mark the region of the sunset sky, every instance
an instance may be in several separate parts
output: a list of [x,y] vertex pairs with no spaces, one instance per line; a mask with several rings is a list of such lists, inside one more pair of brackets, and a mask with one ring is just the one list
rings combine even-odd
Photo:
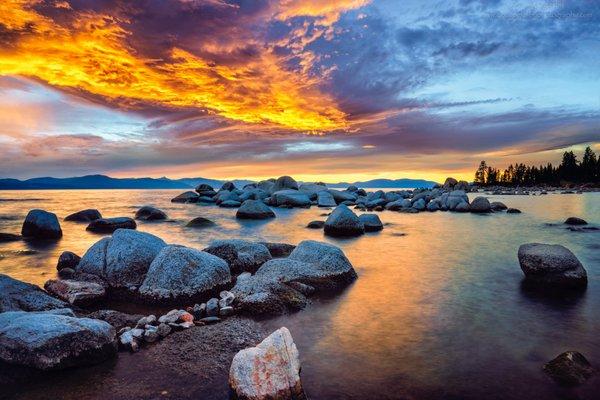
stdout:
[[596,0],[478,0],[436,1],[410,0],[139,0],[1,0],[0,9],[0,177],[70,176],[98,173],[121,177],[151,176],[155,177],[266,178],[288,174],[299,180],[352,181],[379,178],[422,178],[442,181],[447,176],[472,180],[474,170],[481,159],[502,168],[512,162],[556,162],[567,147],[579,152],[588,144],[600,153],[600,1]]

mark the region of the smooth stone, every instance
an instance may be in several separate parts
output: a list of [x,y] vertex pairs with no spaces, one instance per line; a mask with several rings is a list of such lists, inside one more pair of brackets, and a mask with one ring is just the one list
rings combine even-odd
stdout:
[[491,211],[492,209],[490,203],[487,198],[483,197],[477,197],[470,203],[469,210],[470,212],[475,213],[486,213]]
[[0,243],[7,242],[17,241],[22,240],[22,236],[16,234],[6,233],[0,232]]
[[231,200],[227,200],[222,202],[219,204],[219,207],[226,208],[235,208],[240,207],[241,203],[239,201]]
[[169,325],[164,323],[160,323],[157,328],[157,332],[159,335],[159,336],[164,338],[170,334],[172,329]]
[[573,386],[581,384],[591,377],[594,372],[594,370],[589,362],[581,353],[574,351],[568,351],[561,354],[543,366],[543,369],[553,380],[562,385]]
[[522,212],[518,209],[514,208],[508,208],[506,212],[508,214],[517,214]]
[[106,294],[105,288],[103,286],[93,282],[85,282],[73,280],[50,280],[45,283],[44,287],[47,292],[75,306],[88,306],[99,302],[105,298]]
[[64,251],[59,257],[56,269],[59,271],[65,268],[75,269],[81,259],[81,257],[74,253],[69,251]]
[[587,221],[577,217],[570,217],[565,220],[564,224],[571,225],[587,225]]
[[21,235],[24,237],[28,237],[40,239],[58,239],[62,237],[62,231],[56,214],[48,212],[44,210],[36,209],[29,211],[22,226]]
[[260,242],[260,244],[264,245],[269,251],[272,257],[287,257],[294,250],[296,246],[291,244],[284,243],[270,242]]
[[211,227],[216,225],[216,223],[206,218],[202,217],[197,217],[189,221],[186,225],[186,227],[201,228],[207,227]]
[[171,198],[171,202],[176,203],[194,203],[198,202],[199,196],[197,193],[191,191],[187,191],[179,195],[172,199]]
[[229,371],[229,384],[233,392],[238,399],[259,400],[305,400],[306,396],[303,390],[300,378],[300,364],[299,353],[288,328],[282,327],[270,335],[255,347],[247,348],[238,352],[234,357]]
[[219,317],[215,316],[210,316],[201,319],[198,321],[204,324],[210,324],[220,322],[221,320]]
[[357,193],[354,192],[342,191],[334,189],[328,189],[328,191],[332,196],[336,202],[338,204],[339,204],[345,201],[356,201],[358,197]]
[[211,298],[206,304],[206,315],[209,317],[214,316],[218,316],[219,314],[219,300],[215,298]]
[[272,205],[279,206],[299,207],[304,208],[310,207],[312,203],[309,197],[304,193],[291,189],[287,189],[274,192],[271,196],[273,203]]
[[87,315],[88,318],[103,320],[113,326],[115,330],[119,331],[125,328],[129,328],[135,326],[142,316],[137,314],[129,314],[122,312],[114,310],[104,309],[100,309],[102,310],[95,311]]
[[70,268],[63,268],[57,272],[59,273],[58,274],[59,278],[64,279],[73,279],[76,274],[74,269]]
[[298,185],[297,183],[292,177],[288,176],[282,176],[278,178],[277,178],[272,187],[270,193],[274,193],[278,191],[289,189],[298,190]]
[[527,281],[542,286],[565,288],[579,288],[587,286],[587,273],[582,264],[572,252],[564,246],[535,243],[520,245],[518,252],[518,257],[521,268],[525,275]]
[[242,272],[254,272],[265,262],[272,258],[271,254],[268,248],[262,244],[239,239],[228,239],[224,240],[218,240],[214,241],[206,248],[202,251],[212,254],[225,260],[228,264],[232,274],[238,274]]
[[175,309],[170,311],[166,314],[158,318],[158,322],[168,324],[175,323],[194,322],[194,316],[190,313],[184,310],[179,310]]
[[148,221],[161,220],[167,219],[167,214],[161,210],[157,208],[149,206],[143,206],[137,211],[135,215],[135,219]]
[[234,312],[234,311],[233,307],[230,306],[220,307],[219,314],[221,316],[228,316],[233,314]]
[[356,236],[364,234],[365,229],[363,224],[355,213],[350,210],[346,205],[340,205],[335,208],[327,219],[324,224],[324,233],[331,236]]
[[316,220],[308,223],[307,228],[312,229],[323,229],[325,222],[324,221],[320,221]]
[[206,303],[201,303],[203,304],[196,304],[192,307],[192,311],[191,312],[194,317],[194,320],[198,320],[204,317],[204,316],[206,312]]
[[491,202],[490,205],[490,207],[492,211],[498,211],[507,210],[508,207],[505,204],[501,202]]
[[236,218],[241,219],[263,219],[274,218],[275,214],[271,208],[266,205],[262,200],[245,200],[241,205],[236,214]]
[[158,332],[158,328],[153,326],[149,326],[144,330],[144,334],[143,337],[144,341],[148,343],[152,343],[156,341],[160,338],[160,336]]
[[225,190],[229,191],[233,191],[236,190],[236,187],[234,183],[230,181],[224,183],[223,184],[220,189],[221,191],[225,191]]
[[71,214],[64,218],[65,221],[86,222],[90,222],[102,218],[101,213],[96,209],[85,209]]
[[330,192],[326,191],[321,191],[317,193],[317,205],[320,207],[335,207],[338,205],[337,204],[333,196]]
[[155,325],[157,324],[157,320],[156,316],[151,314],[152,315],[145,316],[139,319],[136,324],[136,328],[143,328],[147,325]]
[[44,311],[67,308],[71,307],[66,302],[59,300],[49,295],[37,286],[17,280],[6,275],[0,273],[0,313],[12,311]]
[[131,218],[127,217],[116,217],[114,218],[106,218],[98,219],[93,221],[87,226],[86,230],[99,233],[112,233],[118,229],[129,229],[133,230],[137,228],[135,221]]
[[365,232],[374,232],[383,230],[383,224],[380,219],[376,214],[360,214],[359,219],[364,225]]

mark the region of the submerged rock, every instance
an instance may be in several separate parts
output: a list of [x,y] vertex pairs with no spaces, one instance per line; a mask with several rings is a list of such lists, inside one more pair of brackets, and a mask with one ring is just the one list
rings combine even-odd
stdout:
[[560,384],[570,386],[578,385],[586,381],[594,372],[594,370],[586,358],[581,353],[574,351],[568,351],[561,354],[543,366],[544,371],[554,380]]
[[355,213],[350,210],[347,206],[342,204],[335,208],[325,222],[324,227],[325,234],[332,236],[356,236],[364,234],[365,229],[363,224]]
[[508,213],[506,214],[517,214],[522,212],[518,209],[514,208],[508,208],[506,212]]
[[161,210],[154,207],[148,206],[143,206],[137,211],[135,215],[135,219],[148,221],[161,220],[167,219],[167,214]]
[[577,217],[570,217],[565,220],[564,224],[571,225],[587,225],[587,221]]
[[44,311],[68,308],[68,304],[49,295],[37,286],[14,279],[6,275],[0,274],[0,313],[11,311]]
[[30,210],[23,224],[21,232],[22,236],[41,239],[57,239],[62,237],[62,231],[57,216],[53,213],[38,209]]
[[307,224],[307,228],[312,229],[323,229],[325,222],[323,221],[314,220],[316,221],[312,221]]
[[206,218],[202,217],[197,217],[189,221],[186,225],[186,227],[201,228],[207,227],[211,227],[216,225],[216,223]]
[[76,318],[72,316],[55,314],[51,312],[5,312],[0,314],[0,359],[6,363],[21,365],[43,370],[61,369],[71,367],[98,363],[116,355],[115,329],[109,324],[103,321],[86,318]]
[[224,260],[211,254],[187,247],[175,245],[168,245],[162,249],[153,261],[139,290],[140,295],[146,299],[156,302],[171,302],[194,301],[204,298],[229,284],[231,277],[228,265]]
[[131,218],[127,217],[116,217],[114,218],[106,218],[98,219],[93,221],[87,226],[86,230],[99,233],[111,233],[119,229],[131,229],[133,230],[137,228],[135,221]]
[[372,232],[381,231],[383,228],[383,224],[380,219],[378,215],[374,214],[363,214],[359,216],[359,220],[363,223],[365,232]]
[[266,219],[275,217],[275,213],[261,200],[245,200],[241,205],[236,214],[236,218],[243,219]]
[[64,251],[59,257],[56,269],[59,271],[65,268],[75,269],[75,268],[81,259],[78,255],[72,252],[68,251]]
[[90,222],[102,218],[101,213],[96,209],[86,209],[74,213],[69,215],[64,219],[65,221],[86,222]]
[[6,233],[0,232],[0,243],[7,242],[18,241],[22,239],[22,236],[16,234]]
[[518,259],[527,281],[534,284],[543,286],[563,288],[578,288],[587,286],[587,273],[583,266],[574,254],[564,246],[535,243],[520,245],[518,252]]
[[272,258],[271,254],[266,246],[262,244],[238,239],[230,239],[226,240],[217,240],[212,242],[209,246],[202,251],[212,254],[225,260],[228,264],[232,274],[238,274],[242,272],[254,272],[265,262]]
[[106,294],[105,288],[100,284],[92,282],[85,282],[72,280],[66,279],[68,280],[50,280],[45,283],[44,288],[51,294],[75,306],[88,306],[103,300]]
[[191,191],[187,191],[179,195],[172,199],[171,198],[171,202],[176,203],[194,203],[198,202],[200,196],[196,193]]
[[255,347],[248,348],[240,351],[234,356],[229,373],[229,384],[237,399],[244,400],[301,400],[306,399],[300,379],[300,367],[299,353],[288,328],[282,327],[270,335]]

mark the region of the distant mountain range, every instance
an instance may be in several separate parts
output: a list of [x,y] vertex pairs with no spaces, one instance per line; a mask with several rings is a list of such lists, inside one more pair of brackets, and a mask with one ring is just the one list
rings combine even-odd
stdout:
[[[88,175],[80,177],[63,178],[43,177],[24,180],[12,179],[0,179],[0,190],[83,189],[191,189],[202,183],[218,188],[226,181],[202,178],[193,178],[171,179],[165,177],[161,178],[114,178],[103,175]],[[436,183],[424,180],[402,179],[393,180],[387,179],[376,179],[368,181],[349,183],[339,183],[327,184],[331,187],[346,187],[352,184],[362,188],[402,188],[431,187]],[[237,187],[241,187],[253,181],[247,180],[233,180]]]

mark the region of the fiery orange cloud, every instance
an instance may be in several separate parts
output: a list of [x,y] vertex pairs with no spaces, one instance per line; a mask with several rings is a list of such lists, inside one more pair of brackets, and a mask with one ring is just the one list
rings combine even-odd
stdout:
[[[277,55],[266,45],[263,51],[242,65],[220,65],[178,47],[172,47],[167,60],[154,60],[141,58],[135,50],[126,44],[126,39],[132,34],[127,28],[129,21],[104,14],[72,11],[64,0],[58,3],[63,11],[71,13],[69,23],[59,23],[35,11],[34,7],[40,0],[4,0],[0,6],[0,24],[10,31],[16,32],[18,37],[11,45],[0,48],[0,75],[17,75],[38,79],[54,87],[73,92],[78,91],[100,97],[121,107],[133,108],[146,105],[176,108],[191,108],[245,123],[273,125],[299,131],[317,132],[348,129],[347,115],[338,107],[331,96],[319,89],[322,77],[309,75],[307,65],[302,65],[300,70],[291,70],[284,65],[285,58]],[[350,0],[333,6],[321,1],[298,2],[292,1],[284,2],[277,17],[284,19],[298,15],[321,16],[328,21],[336,20],[342,11],[358,7],[367,2],[363,0]]]

